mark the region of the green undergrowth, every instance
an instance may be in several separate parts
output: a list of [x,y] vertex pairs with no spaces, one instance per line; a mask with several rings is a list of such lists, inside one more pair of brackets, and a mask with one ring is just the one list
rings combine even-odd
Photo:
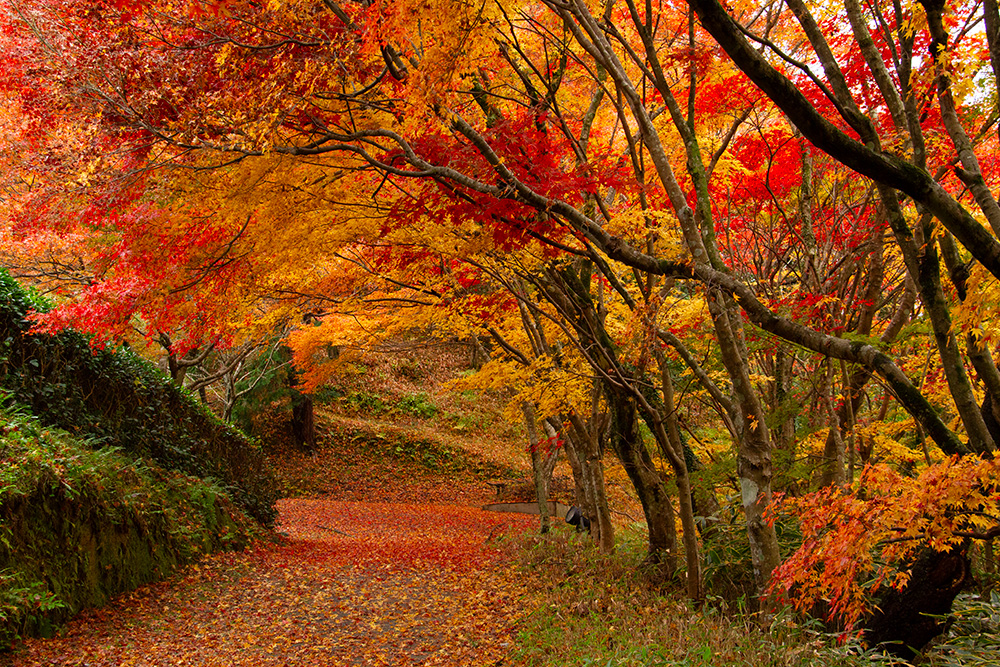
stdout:
[[358,413],[374,415],[409,415],[422,419],[430,419],[436,416],[439,410],[430,400],[426,393],[409,394],[397,397],[384,396],[368,391],[354,391],[344,394],[335,390],[328,390],[319,397],[323,402],[331,403],[336,402],[348,410]]
[[94,447],[116,447],[132,456],[150,459],[161,467],[205,479],[211,479],[252,516],[267,526],[275,518],[273,485],[264,468],[262,450],[241,433],[212,414],[190,394],[174,385],[163,373],[128,350],[94,350],[85,336],[69,330],[54,336],[29,334],[31,323],[25,316],[33,310],[45,310],[46,304],[28,294],[4,272],[0,270],[0,386],[8,395],[8,404],[22,404],[45,425],[66,429]]
[[929,656],[928,664],[932,667],[992,667],[1000,664],[1000,595],[995,590],[985,594],[968,593],[960,594],[953,605],[949,630],[937,643]]
[[152,466],[112,446],[98,447],[58,428],[48,427],[35,418],[6,409],[0,410],[0,648],[23,634],[50,634],[54,626],[82,608],[104,604],[112,596],[159,579],[210,551],[241,547],[262,530],[233,503],[222,488],[205,480]]
[[[534,667],[829,667],[907,666],[911,664],[865,648],[858,638],[827,632],[818,620],[803,621],[783,611],[766,618],[714,598],[697,610],[684,598],[681,581],[663,581],[654,569],[643,564],[645,544],[642,530],[619,531],[617,552],[600,555],[588,542],[589,538],[561,525],[545,536],[523,534],[507,545],[516,556],[528,593],[524,603],[529,612],[521,622],[515,653],[516,664]],[[962,594],[954,605],[949,631],[930,645],[913,665],[931,667],[974,667],[1000,664],[1000,595]]]
[[644,547],[642,531],[620,531],[616,554],[599,554],[587,543],[587,537],[560,526],[546,536],[528,535],[509,545],[519,557],[519,567],[527,582],[529,612],[521,623],[515,654],[518,664],[542,667],[653,667],[818,667],[904,664],[865,650],[855,641],[842,642],[818,626],[801,625],[784,613],[764,621],[757,615],[748,615],[709,604],[696,611],[684,597],[681,582],[660,580],[656,569],[643,565]]

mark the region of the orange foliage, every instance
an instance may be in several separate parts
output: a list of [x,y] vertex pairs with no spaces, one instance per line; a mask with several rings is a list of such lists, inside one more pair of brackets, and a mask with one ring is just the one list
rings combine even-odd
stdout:
[[884,585],[901,589],[909,582],[908,564],[923,547],[947,552],[970,537],[989,535],[1000,523],[1000,491],[994,483],[1000,470],[1000,461],[968,457],[948,459],[926,469],[916,477],[906,476],[885,465],[866,466],[854,490],[834,486],[797,498],[778,498],[770,513],[773,521],[779,512],[795,515],[802,531],[803,545],[774,572],[770,589],[802,611],[813,611],[820,602],[829,603],[829,616],[841,620],[851,628],[871,610],[872,598]]

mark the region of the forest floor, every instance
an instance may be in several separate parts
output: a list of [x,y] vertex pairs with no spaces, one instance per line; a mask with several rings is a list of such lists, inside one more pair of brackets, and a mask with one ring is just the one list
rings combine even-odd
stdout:
[[[269,467],[283,494],[274,535],[245,551],[212,555],[168,580],[118,598],[107,607],[81,612],[51,639],[27,639],[13,654],[0,654],[0,667],[189,665],[194,666],[469,666],[512,665],[559,667],[656,665],[662,667],[860,667],[901,665],[860,649],[856,641],[844,645],[815,626],[803,627],[785,613],[768,620],[739,610],[744,598],[715,598],[711,607],[695,609],[685,600],[678,580],[664,580],[656,567],[644,565],[645,533],[640,510],[619,467],[609,465],[607,482],[616,512],[617,550],[604,555],[587,546],[587,538],[560,522],[545,536],[537,535],[538,517],[486,512],[478,508],[499,498],[488,482],[500,477],[509,481],[503,500],[520,500],[531,491],[521,432],[500,418],[501,405],[448,390],[441,380],[459,375],[464,362],[457,354],[357,361],[358,377],[338,387],[317,410],[317,449],[307,453],[287,442],[288,429],[277,419],[256,424],[269,450]],[[747,559],[736,554],[707,572],[737,582]],[[998,664],[995,650],[983,661],[929,661],[930,667]],[[562,469],[556,495],[568,501],[573,489]],[[730,547],[744,544],[742,529],[734,529]]]
[[1,667],[65,665],[110,666],[177,665],[333,666],[348,665],[508,665],[522,615],[525,584],[517,571],[510,536],[537,526],[537,517],[487,512],[478,508],[497,499],[490,478],[527,476],[517,431],[500,425],[496,406],[442,389],[443,382],[459,374],[466,360],[452,350],[439,350],[416,361],[398,355],[358,361],[358,379],[341,387],[339,399],[317,407],[317,448],[309,453],[289,443],[287,423],[264,412],[255,428],[268,450],[268,466],[283,496],[273,536],[242,552],[213,554],[167,580],[124,595],[107,606],[79,613],[51,639],[25,639],[12,654],[0,654]]
[[[456,475],[433,475],[411,463],[369,457],[351,459],[327,447],[310,456],[318,483],[340,478],[358,480],[361,486],[335,484],[322,496],[280,500],[277,540],[260,542],[244,552],[215,554],[167,581],[141,588],[103,608],[79,613],[54,639],[28,639],[10,659],[13,667],[60,665],[311,665],[503,665],[514,643],[514,629],[522,613],[523,585],[504,547],[507,533],[525,531],[533,522],[526,516],[485,512],[476,507],[492,493],[487,485]],[[294,460],[282,459],[290,470],[301,465]],[[363,492],[366,502],[354,500]]]

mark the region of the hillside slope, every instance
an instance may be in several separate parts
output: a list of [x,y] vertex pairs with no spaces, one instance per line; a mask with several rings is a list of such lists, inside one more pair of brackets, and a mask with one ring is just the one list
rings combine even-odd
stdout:
[[191,396],[171,383],[157,368],[126,350],[94,350],[83,335],[69,330],[54,336],[29,334],[31,323],[25,316],[33,310],[47,308],[46,304],[32,297],[4,271],[0,270],[0,388],[12,403],[21,405],[44,425],[59,427],[84,439],[93,447],[115,446],[135,457],[153,460],[158,466],[197,477],[214,479],[247,513],[266,525],[275,518],[273,485],[263,470],[262,450],[243,435],[208,411]]
[[84,337],[71,331],[53,337],[30,334],[26,313],[40,304],[0,271],[0,651],[18,636],[51,632],[54,626],[82,608],[105,604],[110,597],[166,576],[205,553],[244,545],[275,518],[273,483],[264,470],[262,450],[239,432],[223,423],[145,362],[126,351],[93,351]]

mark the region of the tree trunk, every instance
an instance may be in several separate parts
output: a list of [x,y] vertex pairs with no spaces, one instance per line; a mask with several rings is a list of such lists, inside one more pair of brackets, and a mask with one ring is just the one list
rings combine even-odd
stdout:
[[[561,436],[565,453],[573,475],[574,487],[573,504],[583,510],[584,516],[590,518],[593,514],[593,506],[586,493],[583,468],[578,450],[578,446],[573,437],[563,431]],[[556,426],[557,420],[549,417],[543,424],[547,435],[551,438],[559,437],[560,433]]]
[[781,416],[780,422],[776,424],[772,432],[775,440],[775,448],[787,452],[788,461],[794,459],[796,442],[795,433],[795,421],[798,411],[794,409],[795,403],[794,395],[789,390],[793,373],[795,357],[783,347],[779,347],[775,354],[774,363],[774,398],[773,403],[775,411]]
[[887,586],[877,602],[876,611],[866,624],[865,639],[871,647],[879,647],[892,654],[911,661],[923,647],[947,627],[947,622],[940,618],[949,614],[954,599],[972,578],[966,547],[958,546],[947,553],[928,549],[921,552],[910,565],[911,576],[908,584],[901,592]]
[[311,396],[295,392],[292,399],[292,429],[294,438],[297,445],[309,451],[313,451],[316,446],[316,441],[313,400]]
[[[919,289],[924,308],[931,322],[938,351],[949,389],[969,438],[969,448],[979,453],[992,452],[995,446],[975,397],[966,371],[953,328],[948,301],[941,287],[939,260],[936,245],[929,241],[921,246],[918,274],[915,278]],[[933,231],[928,221],[923,231],[925,238],[930,239]]]
[[636,405],[632,399],[616,393],[614,387],[607,387],[612,420],[610,436],[611,444],[638,494],[646,518],[648,533],[648,552],[647,559],[651,562],[664,565],[668,576],[672,576],[677,568],[676,541],[676,528],[673,508],[662,475],[656,469],[639,433]]
[[737,468],[756,585],[758,594],[763,596],[769,584],[771,573],[781,562],[775,530],[764,518],[764,513],[771,499],[771,450],[768,430],[761,405],[750,380],[745,348],[740,339],[742,329],[734,326],[734,322],[742,327],[738,309],[732,299],[712,289],[709,293],[708,302],[723,360],[733,385],[734,396],[742,417],[737,456]]
[[844,484],[846,477],[844,441],[842,436],[841,421],[834,402],[834,384],[833,359],[826,359],[825,376],[821,382],[821,399],[825,407],[829,423],[829,430],[821,468],[822,472],[822,486],[833,484]]
[[683,540],[687,573],[687,585],[689,597],[698,604],[704,600],[704,594],[697,528],[694,511],[694,497],[688,468],[677,422],[672,378],[663,353],[659,351],[656,357],[661,369],[663,401],[663,408],[652,426],[654,434],[661,446],[671,450],[663,452],[671,463],[675,473],[678,490],[680,516],[683,529]]
[[714,488],[704,473],[704,466],[687,443],[681,439],[685,459],[691,480],[693,508],[696,515],[705,519],[699,528],[703,538],[710,539],[715,531],[722,509]]
[[524,401],[521,406],[527,434],[529,450],[531,455],[533,478],[537,501],[539,506],[540,524],[540,532],[544,534],[550,531],[551,525],[551,517],[549,512],[547,483],[545,477],[545,467],[540,447],[540,443],[537,431],[535,406],[529,401]]
[[592,534],[602,552],[612,552],[615,547],[615,538],[606,491],[602,452],[597,434],[575,413],[570,413],[570,420],[575,437],[575,442],[579,444],[580,459],[584,475],[585,493],[591,506],[588,511],[594,512],[587,517],[592,521],[591,526]]

